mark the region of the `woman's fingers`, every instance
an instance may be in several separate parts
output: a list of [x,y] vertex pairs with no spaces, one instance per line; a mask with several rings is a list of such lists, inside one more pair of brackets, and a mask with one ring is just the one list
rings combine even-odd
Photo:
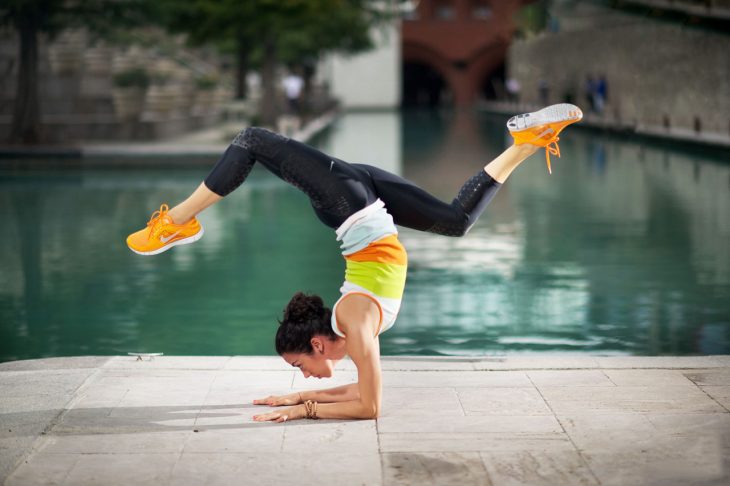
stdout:
[[278,397],[274,396],[270,396],[262,399],[256,399],[252,402],[256,405],[264,405],[275,406],[278,400]]
[[274,421],[278,423],[284,422],[288,419],[287,415],[280,412],[272,412],[267,414],[257,415],[253,416],[254,421]]

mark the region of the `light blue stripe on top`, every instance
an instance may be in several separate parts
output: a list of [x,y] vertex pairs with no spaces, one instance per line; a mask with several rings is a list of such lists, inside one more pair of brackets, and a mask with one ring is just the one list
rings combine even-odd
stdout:
[[397,230],[394,224],[392,216],[387,212],[382,201],[378,199],[374,203],[351,215],[336,231],[337,237],[337,241],[342,241],[341,247],[343,255],[350,255],[365,248],[371,243],[391,234],[397,234]]

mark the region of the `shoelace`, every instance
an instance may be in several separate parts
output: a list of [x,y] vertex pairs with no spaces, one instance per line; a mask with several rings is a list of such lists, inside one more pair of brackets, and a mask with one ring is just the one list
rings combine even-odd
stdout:
[[156,228],[163,217],[167,216],[169,209],[168,204],[162,204],[159,209],[152,214],[150,219],[147,223],[147,225],[150,229],[149,238],[151,238]]
[[560,150],[558,145],[559,137],[556,137],[550,141],[546,147],[546,157],[549,174],[552,174],[551,167],[550,154],[557,155],[555,156],[560,157]]

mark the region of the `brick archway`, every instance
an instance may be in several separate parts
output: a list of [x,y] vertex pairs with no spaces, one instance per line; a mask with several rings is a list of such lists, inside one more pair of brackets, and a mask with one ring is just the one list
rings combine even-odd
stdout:
[[428,46],[422,45],[416,43],[404,44],[402,47],[402,62],[405,64],[409,63],[426,65],[441,76],[456,98],[457,94],[458,81],[454,75],[454,73],[448,61]]
[[[485,79],[504,62],[514,29],[511,16],[528,0],[507,0],[475,2],[471,0],[441,0],[437,1],[421,0],[415,18],[404,20],[402,28],[402,57],[404,63],[420,63],[428,66],[441,75],[453,92],[455,106],[467,106],[473,104],[478,98]],[[489,16],[478,17],[473,5],[489,5]],[[444,5],[451,6],[452,10],[444,9]]]

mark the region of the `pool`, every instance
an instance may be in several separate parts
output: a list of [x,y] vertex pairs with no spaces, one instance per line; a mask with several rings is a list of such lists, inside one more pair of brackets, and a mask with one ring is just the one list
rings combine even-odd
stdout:
[[[400,236],[409,253],[410,264],[402,311],[396,326],[381,336],[381,353],[391,355],[495,355],[529,352],[653,355],[723,354],[730,352],[730,165],[718,155],[661,146],[570,128],[560,142],[562,158],[553,160],[553,176],[548,175],[541,153],[522,165],[498,194],[482,218],[465,238],[450,238],[403,229]],[[0,215],[4,224],[0,245],[0,361],[56,356],[125,354],[129,352],[160,352],[173,355],[274,355],[273,338],[284,305],[297,289],[320,293],[329,304],[337,298],[344,267],[333,232],[317,222],[304,196],[262,169],[254,170],[244,186],[200,216],[207,233],[200,242],[153,257],[139,257],[126,249],[125,236],[142,225],[161,202],[174,203],[184,198],[207,173],[207,167],[191,165],[163,171],[150,159],[150,168],[32,169],[0,169]],[[375,164],[406,176],[445,200],[451,200],[462,183],[508,144],[503,117],[462,113],[407,112],[345,115],[311,143],[345,160]]]

